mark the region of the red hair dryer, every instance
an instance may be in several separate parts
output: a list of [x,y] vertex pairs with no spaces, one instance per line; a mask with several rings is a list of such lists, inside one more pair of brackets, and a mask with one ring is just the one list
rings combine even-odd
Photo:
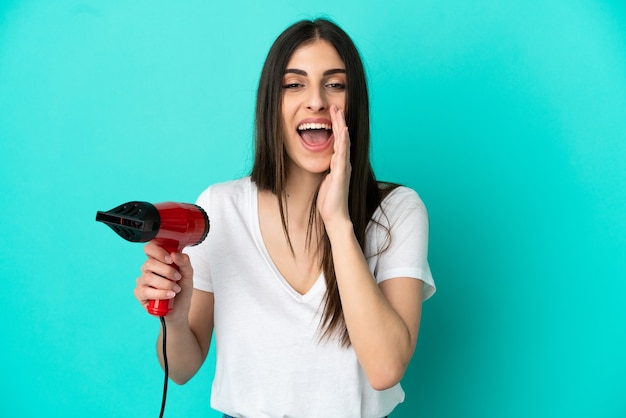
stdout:
[[[185,247],[200,244],[206,237],[210,228],[209,218],[202,208],[194,204],[170,202],[155,204],[144,202],[133,201],[121,205],[106,212],[98,211],[96,217],[96,221],[105,223],[119,235],[130,242],[144,242],[153,241],[170,253],[179,252]],[[150,300],[147,309],[150,314],[157,316],[166,316],[173,308],[173,299],[166,300]]]

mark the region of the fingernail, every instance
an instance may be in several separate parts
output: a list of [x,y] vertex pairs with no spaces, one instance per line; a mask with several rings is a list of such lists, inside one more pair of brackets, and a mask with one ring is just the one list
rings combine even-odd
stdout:
[[176,272],[175,275],[175,279],[178,280],[182,279],[182,275],[180,273]]
[[166,255],[165,258],[165,262],[168,264],[172,264],[172,259],[170,255]]
[[174,290],[175,293],[179,293],[182,289],[180,286],[176,285],[175,285],[173,290]]
[[167,292],[166,296],[169,298],[174,298],[176,295],[176,293],[172,291],[168,291],[170,292]]

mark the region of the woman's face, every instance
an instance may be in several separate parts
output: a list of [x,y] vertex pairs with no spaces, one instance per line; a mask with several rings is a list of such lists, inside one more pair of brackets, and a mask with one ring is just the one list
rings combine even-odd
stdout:
[[297,49],[290,58],[283,77],[283,90],[282,113],[285,135],[285,147],[289,160],[290,173],[297,168],[313,173],[324,173],[330,167],[330,159],[333,153],[333,138],[330,111],[332,104],[339,109],[345,109],[346,99],[346,75],[345,66],[334,47],[326,41],[316,40]]

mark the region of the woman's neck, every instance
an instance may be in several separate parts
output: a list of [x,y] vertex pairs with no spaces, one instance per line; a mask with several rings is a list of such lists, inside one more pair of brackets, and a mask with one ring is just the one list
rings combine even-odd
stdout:
[[290,170],[286,180],[285,189],[285,202],[289,215],[290,220],[294,221],[298,219],[302,221],[309,219],[311,207],[313,203],[313,199],[325,174],[325,173],[318,174],[307,172],[303,170]]

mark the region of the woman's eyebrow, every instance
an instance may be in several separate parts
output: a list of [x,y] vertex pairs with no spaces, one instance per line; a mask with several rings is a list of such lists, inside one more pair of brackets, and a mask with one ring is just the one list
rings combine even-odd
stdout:
[[345,69],[337,68],[335,69],[331,69],[324,72],[323,75],[326,76],[340,73],[345,74],[346,72],[346,70]]
[[305,71],[297,69],[289,69],[289,68],[285,70],[285,74],[292,73],[290,74],[295,74],[305,76],[309,75],[305,72]]
[[[307,72],[303,70],[293,68],[289,68],[285,70],[285,74],[292,73],[290,74],[295,74],[303,76],[308,76]],[[336,69],[332,69],[326,70],[323,74],[323,76],[334,75],[332,74],[342,73],[346,73],[346,69],[337,68]]]

